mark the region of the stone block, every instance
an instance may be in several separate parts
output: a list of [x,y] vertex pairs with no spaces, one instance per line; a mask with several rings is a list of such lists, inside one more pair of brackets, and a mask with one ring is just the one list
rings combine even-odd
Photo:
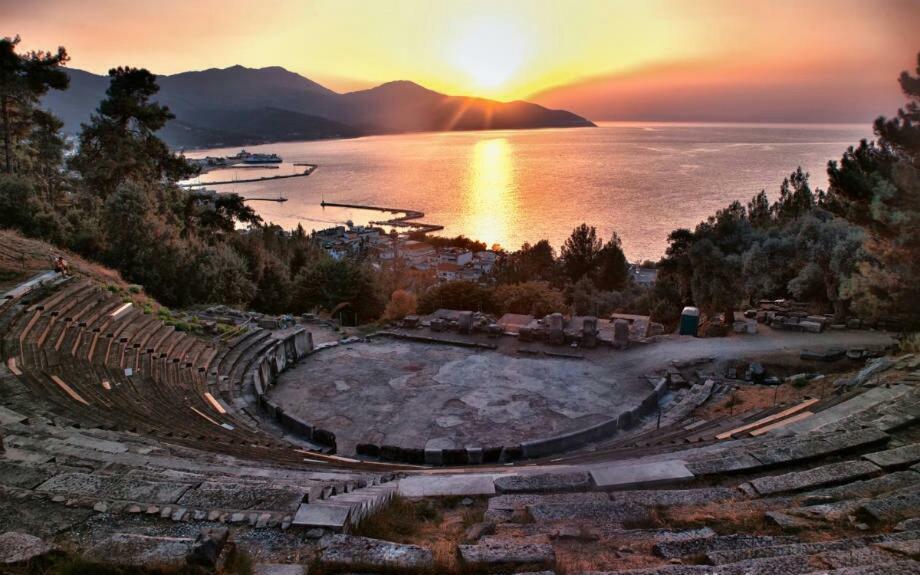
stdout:
[[556,345],[561,345],[565,343],[564,324],[564,319],[561,313],[556,312],[547,316],[547,321],[549,332],[549,343]]
[[336,532],[342,532],[348,528],[351,511],[351,507],[321,503],[301,504],[292,521],[292,525],[303,528],[321,528]]
[[895,522],[915,517],[920,516],[920,484],[909,486],[888,494],[877,497],[859,507],[862,515],[875,521],[886,522]]
[[116,561],[120,564],[134,566],[147,566],[151,565],[166,566],[179,566],[185,564],[186,557],[195,541],[190,538],[160,537],[122,533],[117,533],[104,539],[89,549],[85,555],[88,559],[101,562],[109,562]]
[[835,483],[841,483],[858,479],[862,479],[881,472],[879,467],[869,461],[844,461],[802,471],[773,476],[767,476],[755,479],[750,482],[760,495],[767,495],[811,489]]
[[548,544],[532,543],[522,543],[506,540],[491,540],[475,545],[462,545],[458,546],[461,559],[465,564],[490,568],[518,566],[551,567],[555,561],[555,554],[552,546]]
[[10,565],[30,562],[47,554],[55,548],[52,545],[39,538],[29,534],[13,531],[0,534],[0,565]]
[[585,491],[591,489],[591,481],[587,472],[575,472],[573,473],[546,473],[511,475],[502,475],[495,479],[495,488],[502,493],[526,493],[576,491]]
[[496,493],[494,482],[495,474],[483,474],[481,475],[449,475],[411,476],[399,480],[399,494],[406,497],[425,497],[455,495],[492,495]]
[[346,535],[334,535],[320,540],[320,560],[322,564],[339,568],[352,566],[361,568],[384,569],[426,570],[432,568],[434,560],[432,551],[418,546],[400,544],[362,537],[354,537]]
[[463,311],[458,314],[457,324],[458,328],[458,332],[461,334],[469,334],[472,332],[473,322],[473,315],[471,311]]
[[590,474],[596,486],[601,489],[621,489],[633,486],[650,486],[691,480],[694,476],[682,461],[672,460],[666,461],[645,463],[624,461],[617,462],[595,467]]
[[886,469],[894,469],[909,466],[920,461],[920,443],[915,443],[896,448],[864,455],[863,458],[877,465]]
[[252,575],[306,575],[306,568],[302,565],[292,564],[264,563],[254,564],[253,568]]
[[629,345],[629,321],[622,319],[617,319],[614,321],[613,346],[616,349],[626,349]]
[[581,346],[587,348],[594,348],[597,344],[597,318],[592,316],[583,318],[582,325]]
[[825,324],[817,322],[814,321],[804,320],[799,322],[798,321],[798,326],[804,331],[811,333],[821,333],[823,330]]

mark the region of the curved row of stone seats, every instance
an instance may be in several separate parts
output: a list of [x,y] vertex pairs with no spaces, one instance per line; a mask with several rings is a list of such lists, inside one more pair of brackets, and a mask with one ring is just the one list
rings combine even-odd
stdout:
[[[249,420],[237,421],[208,391],[208,374],[221,375],[220,361],[231,371],[248,352],[231,347],[225,348],[174,330],[155,317],[122,303],[118,298],[84,280],[72,279],[59,289],[8,307],[2,317],[7,328],[3,335],[3,351],[10,370],[25,384],[18,407],[28,412],[39,406],[47,416],[80,425],[132,431],[235,456],[302,466],[308,454],[270,434],[255,431]],[[30,391],[41,399],[35,402],[26,401]]]
[[7,453],[0,461],[0,491],[11,497],[45,499],[73,506],[92,508],[97,511],[156,514],[176,520],[214,520],[234,522],[248,521],[261,527],[288,524],[301,504],[314,502],[377,482],[376,477],[344,472],[317,473],[250,462],[197,450],[168,448],[149,438],[99,430],[77,430],[35,423],[5,425]]
[[[845,431],[811,432],[777,438],[763,437],[730,440],[714,446],[689,448],[669,460],[653,456],[640,460],[561,470],[555,473],[500,475],[494,478],[495,489],[502,494],[490,497],[485,519],[496,524],[493,535],[477,541],[472,547],[460,546],[460,557],[494,557],[492,569],[518,555],[519,547],[543,544],[546,556],[567,573],[602,575],[789,573],[920,573],[920,475],[920,445],[910,424],[898,427],[905,435],[890,435],[878,429],[851,424]],[[882,411],[920,399],[920,392],[915,392],[871,405],[849,401],[850,415]],[[664,462],[681,461],[694,474],[683,478],[668,474]],[[612,478],[618,473],[638,481],[599,485],[598,478]],[[450,478],[432,478],[428,493],[437,494],[436,483],[450,484]],[[585,566],[599,550],[607,550],[591,569]],[[732,464],[762,457],[760,462],[731,469]],[[400,480],[402,489],[418,482],[416,478]],[[721,463],[707,468],[693,466],[704,461]],[[454,483],[446,491],[456,492],[459,484]],[[679,485],[658,487],[662,481]],[[643,465],[646,473],[634,472]]]

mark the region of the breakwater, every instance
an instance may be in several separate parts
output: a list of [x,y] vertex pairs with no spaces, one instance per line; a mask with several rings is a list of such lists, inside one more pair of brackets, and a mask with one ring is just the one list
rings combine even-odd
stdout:
[[433,232],[443,230],[443,226],[435,224],[430,224],[414,221],[425,217],[425,213],[420,211],[398,208],[385,207],[357,204],[330,202],[322,201],[320,206],[327,207],[336,207],[376,211],[395,214],[402,214],[404,215],[386,220],[370,221],[369,224],[377,226],[401,227],[412,228],[428,232]]
[[318,166],[315,164],[298,163],[294,165],[306,168],[301,172],[290,174],[267,176],[256,178],[239,179],[180,184],[181,187],[189,188],[211,186],[231,184],[250,183],[309,176]]

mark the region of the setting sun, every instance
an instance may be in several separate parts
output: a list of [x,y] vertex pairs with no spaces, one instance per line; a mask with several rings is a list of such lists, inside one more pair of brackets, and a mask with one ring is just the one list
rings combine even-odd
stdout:
[[502,88],[519,73],[527,55],[527,39],[521,30],[512,22],[484,19],[469,22],[459,28],[459,32],[451,47],[451,60],[461,73],[465,75],[473,88],[483,92],[495,92]]

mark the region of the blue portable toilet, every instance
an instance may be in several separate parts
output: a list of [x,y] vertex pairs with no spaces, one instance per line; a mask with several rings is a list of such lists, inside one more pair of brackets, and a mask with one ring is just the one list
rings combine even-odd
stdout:
[[698,331],[700,316],[700,310],[696,307],[688,306],[683,308],[680,319],[679,332],[680,335],[691,335],[696,336]]

